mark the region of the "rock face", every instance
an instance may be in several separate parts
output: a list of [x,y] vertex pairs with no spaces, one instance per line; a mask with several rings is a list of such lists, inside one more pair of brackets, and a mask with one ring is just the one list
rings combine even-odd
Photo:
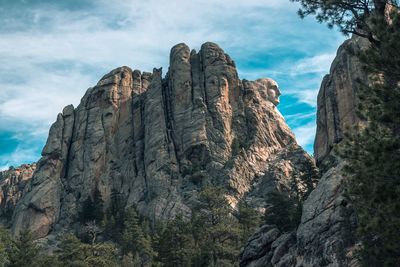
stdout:
[[8,170],[0,172],[0,223],[7,225],[10,221],[13,212],[17,203],[21,197],[26,184],[31,179],[34,172],[36,168],[36,164],[34,163],[32,164],[24,164],[16,168],[12,167]]
[[239,80],[234,61],[220,47],[212,43],[205,43],[199,52],[192,51],[184,44],[178,44],[171,49],[170,66],[164,79],[161,69],[154,69],[152,73],[142,72],[125,67],[118,68],[103,77],[94,88],[89,88],[78,107],[68,106],[57,116],[57,120],[52,126],[35,173],[13,215],[13,230],[16,235],[23,229],[30,229],[37,238],[46,236],[50,232],[68,228],[76,222],[84,200],[92,196],[96,190],[100,192],[106,208],[109,204],[111,190],[122,194],[127,201],[127,206],[135,204],[140,212],[152,220],[166,220],[180,213],[189,214],[198,193],[204,186],[212,185],[225,186],[228,190],[227,198],[234,207],[240,199],[244,199],[256,207],[264,207],[264,196],[275,188],[289,191],[294,183],[300,194],[307,186],[300,178],[307,167],[314,164],[312,159],[298,146],[292,133],[276,108],[280,93],[276,83],[270,79],[261,79],[254,81]]
[[330,74],[324,78],[318,96],[317,130],[314,148],[314,155],[322,175],[316,187],[304,202],[303,207],[301,222],[297,230],[291,233],[280,233],[276,226],[265,225],[251,237],[241,254],[241,267],[248,266],[254,267],[273,266],[359,266],[353,254],[357,241],[355,237],[356,219],[351,204],[347,202],[343,195],[343,183],[345,178],[343,174],[343,160],[336,156],[331,147],[342,140],[349,126],[354,125],[360,122],[355,113],[357,102],[356,90],[357,84],[356,79],[367,79],[367,75],[363,72],[360,62],[348,53],[349,49],[358,50],[368,47],[368,43],[362,39],[354,37],[345,42],[339,49],[336,57],[331,67]]
[[358,80],[367,81],[367,75],[362,69],[360,62],[356,57],[350,54],[348,49],[350,48],[355,52],[368,47],[368,42],[365,38],[353,37],[343,43],[338,50],[337,55],[332,64],[330,74],[325,76],[322,82],[320,90],[318,94],[317,121],[317,129],[314,147],[314,156],[318,165],[327,157],[333,146],[342,140],[348,128],[360,122],[356,114],[357,100],[356,96]]

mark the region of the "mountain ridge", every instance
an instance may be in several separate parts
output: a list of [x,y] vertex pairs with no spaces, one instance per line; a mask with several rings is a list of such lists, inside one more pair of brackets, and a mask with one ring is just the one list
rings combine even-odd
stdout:
[[50,129],[49,136],[34,174],[15,210],[13,218],[13,231],[16,235],[23,229],[28,229],[38,238],[77,226],[79,214],[85,199],[92,197],[95,191],[99,191],[106,208],[109,204],[111,191],[116,190],[127,199],[127,207],[135,204],[141,214],[153,221],[170,219],[179,214],[189,214],[200,190],[208,185],[221,186],[228,190],[226,197],[234,208],[240,199],[261,210],[265,207],[265,196],[275,190],[297,195],[309,190],[310,183],[301,180],[301,176],[309,166],[315,166],[312,158],[297,144],[293,134],[276,108],[280,93],[276,82],[267,78],[254,81],[240,80],[234,62],[218,45],[209,42],[202,45],[198,54],[182,43],[171,48],[169,70],[162,79],[162,69],[155,69],[151,73],[120,67],[107,74],[93,87],[88,89],[78,106],[66,106]]

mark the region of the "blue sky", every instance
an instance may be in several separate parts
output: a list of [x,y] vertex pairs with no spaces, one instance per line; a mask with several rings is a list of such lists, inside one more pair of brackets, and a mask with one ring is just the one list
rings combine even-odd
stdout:
[[196,50],[206,41],[216,42],[235,60],[241,78],[250,80],[266,77],[273,78],[279,83],[282,95],[279,109],[296,135],[299,143],[311,154],[315,131],[316,97],[322,78],[328,71],[337,49],[345,38],[341,34],[315,22],[312,18],[301,20],[296,14],[298,6],[288,0],[190,0],[150,0],[98,1],[78,0],[48,1],[22,0],[0,0],[0,169],[38,160],[50,126],[64,106],[71,104],[77,105],[87,88],[95,84],[102,75],[119,66],[125,65],[144,71],[150,71],[155,67],[167,68],[170,48],[177,43],[184,42]]

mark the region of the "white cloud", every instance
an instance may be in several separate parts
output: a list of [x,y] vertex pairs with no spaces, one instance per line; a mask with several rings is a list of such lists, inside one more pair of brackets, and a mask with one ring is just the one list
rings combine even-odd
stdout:
[[0,162],[3,162],[2,167],[1,165],[0,170],[5,170],[12,166],[20,165],[22,163],[30,163],[34,162],[38,160],[38,151],[37,147],[27,147],[22,145],[18,145],[16,149],[12,153],[5,155],[1,155],[0,158]]
[[[218,1],[206,0],[181,0],[161,1],[157,0],[141,1],[136,0],[114,1],[99,0],[93,2],[90,9],[63,9],[53,5],[37,5],[33,8],[25,7],[27,15],[19,17],[12,13],[1,21],[5,29],[9,26],[18,30],[1,31],[0,46],[0,130],[10,130],[26,136],[28,132],[38,139],[45,139],[50,125],[64,106],[72,103],[76,106],[88,87],[94,85],[101,76],[114,68],[124,65],[144,71],[151,71],[153,67],[167,67],[169,50],[176,43],[183,42],[198,50],[201,44],[207,41],[217,42],[235,59],[249,62],[268,51],[295,51],[308,54],[321,53],[319,55],[295,62],[278,63],[266,73],[250,67],[240,72],[241,76],[258,78],[276,74],[284,80],[291,74],[313,71],[319,71],[325,68],[331,54],[312,49],[317,45],[321,48],[317,40],[313,41],[310,35],[329,40],[328,44],[334,47],[333,43],[342,41],[336,34],[326,32],[324,27],[308,20],[302,21],[296,15],[297,4],[279,0],[222,0]],[[292,89],[281,93],[294,95],[300,101],[315,107],[315,90]],[[9,159],[20,160],[18,153],[23,153],[24,146],[19,146]],[[314,88],[315,81],[306,84],[307,81],[301,80],[302,87]],[[21,144],[27,142],[21,138]]]
[[328,73],[329,71],[330,66],[332,62],[335,57],[334,53],[326,53],[318,55],[312,57],[303,59],[297,62],[290,70],[290,74],[293,75],[297,75],[311,73]]
[[[278,37],[280,30],[270,26],[279,21],[290,33],[290,23],[284,15],[277,19],[276,15],[283,12],[294,12],[289,16],[297,20],[295,13],[296,5],[289,5],[280,0],[268,1],[257,0],[243,1],[236,0],[212,1],[197,0],[193,1],[180,0],[164,1],[130,1],[99,1],[93,11],[73,11],[57,9],[53,6],[45,6],[41,9],[37,8],[30,10],[32,21],[27,21],[38,26],[22,31],[13,31],[2,33],[0,44],[0,120],[10,119],[23,122],[43,122],[48,125],[65,104],[77,104],[85,89],[95,82],[103,74],[118,66],[126,65],[147,71],[154,67],[167,66],[169,48],[179,42],[186,42],[189,46],[197,48],[205,41],[215,41],[225,48],[233,47],[245,49],[244,53],[281,45]],[[65,72],[57,72],[57,64],[69,65]],[[80,68],[75,66],[84,66],[89,70],[83,75]],[[41,20],[46,22],[40,27]],[[48,67],[55,64],[54,68]]]
[[298,127],[293,129],[294,134],[295,132],[296,139],[299,145],[300,145],[304,148],[305,148],[312,145],[314,141],[314,137],[316,132],[316,125],[314,121],[312,122],[306,124],[306,125]]
[[318,89],[290,89],[285,91],[285,95],[286,94],[295,96],[298,100],[299,102],[307,104],[310,106],[315,108],[317,105],[317,101]]

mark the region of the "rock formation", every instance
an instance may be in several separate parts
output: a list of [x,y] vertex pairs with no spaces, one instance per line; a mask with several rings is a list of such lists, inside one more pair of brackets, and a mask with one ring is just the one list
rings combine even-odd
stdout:
[[276,226],[264,225],[249,240],[241,254],[241,267],[286,266],[358,266],[353,256],[354,249],[357,241],[355,237],[356,219],[351,204],[343,197],[343,162],[332,149],[334,145],[340,143],[351,126],[361,122],[356,114],[357,96],[356,97],[357,79],[367,80],[367,74],[363,72],[360,62],[350,54],[348,49],[357,50],[368,47],[368,42],[356,36],[345,42],[339,49],[336,57],[331,67],[330,74],[324,78],[318,96],[317,130],[314,148],[314,155],[322,175],[316,187],[304,202],[303,207],[301,222],[297,230],[291,233],[280,233]]
[[317,129],[314,147],[314,156],[318,165],[328,156],[334,145],[338,143],[344,138],[346,131],[359,122],[356,113],[357,102],[356,93],[359,80],[363,81],[367,80],[367,75],[362,69],[360,62],[356,57],[350,54],[348,49],[352,49],[355,52],[368,47],[368,42],[365,38],[353,37],[342,44],[338,50],[337,55],[332,64],[330,74],[325,76],[322,82],[317,101],[318,105],[317,110]]
[[99,190],[106,208],[109,204],[111,191],[117,191],[127,199],[127,206],[136,205],[140,213],[154,221],[169,219],[180,213],[188,216],[199,192],[206,185],[223,186],[228,189],[227,197],[233,207],[242,199],[259,208],[264,208],[264,196],[276,188],[289,192],[295,184],[300,194],[306,190],[308,185],[301,180],[301,174],[314,162],[296,142],[293,134],[276,108],[280,93],[276,83],[270,79],[261,79],[254,81],[240,80],[233,60],[216,44],[204,43],[198,53],[181,43],[171,49],[169,70],[163,79],[161,69],[154,69],[152,73],[142,72],[125,67],[118,68],[103,77],[93,88],[89,88],[77,108],[67,105],[52,126],[37,169],[13,215],[13,230],[16,235],[23,229],[30,229],[36,238],[43,237],[50,233],[70,228],[77,222],[83,201]]
[[2,171],[0,173],[0,224],[2,223],[6,225],[10,222],[11,217],[17,203],[21,197],[26,184],[31,178],[36,168],[36,164],[24,164],[16,168],[12,167],[8,170]]

